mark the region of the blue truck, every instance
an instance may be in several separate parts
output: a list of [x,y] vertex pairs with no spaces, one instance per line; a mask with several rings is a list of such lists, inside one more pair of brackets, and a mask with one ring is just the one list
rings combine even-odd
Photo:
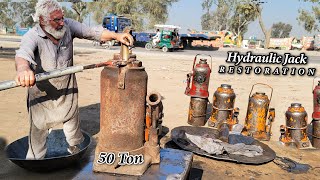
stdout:
[[[130,27],[132,24],[131,19],[128,18],[124,16],[120,16],[112,14],[108,14],[110,15],[105,16],[102,21],[102,27],[111,31],[115,32],[120,33],[124,31],[126,27]],[[117,41],[111,40],[113,41],[101,42],[97,41],[93,41],[93,45],[96,46],[101,46],[107,49],[108,49],[113,46],[116,42]]]
[[132,24],[131,20],[130,19],[123,16],[119,16],[112,14],[109,15],[104,17],[103,19],[102,26],[106,29],[111,30],[109,31],[120,32],[118,33],[123,32],[126,27],[130,27]]

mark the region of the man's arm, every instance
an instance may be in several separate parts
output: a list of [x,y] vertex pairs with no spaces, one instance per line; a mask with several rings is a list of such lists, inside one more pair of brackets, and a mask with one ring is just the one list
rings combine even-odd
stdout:
[[89,27],[86,25],[72,19],[67,18],[66,17],[65,22],[69,27],[72,33],[73,37],[89,39],[94,40],[92,39],[103,41],[116,40],[124,44],[129,45],[133,45],[133,37],[128,33],[117,33],[107,30],[103,29],[103,27]]
[[15,78],[15,80],[17,84],[23,86],[21,87],[26,87],[33,86],[35,82],[35,77],[34,72],[30,69],[30,65],[28,61],[20,57],[16,57],[15,60],[16,64],[16,70],[17,74]]
[[33,31],[35,30],[31,29],[23,36],[21,42],[19,50],[16,51],[15,61],[16,69],[16,75],[15,80],[17,84],[23,86],[21,87],[26,87],[33,86],[35,82],[35,78],[34,73],[30,68],[30,64],[32,64],[36,65],[34,54],[34,52],[37,47],[37,40],[36,42],[37,34]]

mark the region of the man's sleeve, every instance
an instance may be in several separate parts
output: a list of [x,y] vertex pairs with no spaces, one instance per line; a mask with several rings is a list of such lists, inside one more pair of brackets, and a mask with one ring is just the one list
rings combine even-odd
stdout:
[[30,31],[28,32],[22,37],[21,42],[20,48],[17,51],[16,49],[16,53],[15,57],[19,57],[24,59],[28,61],[29,61],[30,64],[38,65],[37,64],[35,61],[34,53],[37,47],[37,42],[35,37],[32,37],[32,30],[28,30]]
[[104,30],[102,26],[90,27],[84,24],[68,18],[66,18],[66,22],[70,29],[73,37],[76,37],[82,39],[87,39],[100,41],[103,30]]

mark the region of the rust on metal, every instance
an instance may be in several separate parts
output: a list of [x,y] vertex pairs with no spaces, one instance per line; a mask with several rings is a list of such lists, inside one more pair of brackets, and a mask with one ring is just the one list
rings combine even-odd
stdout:
[[194,59],[192,70],[192,73],[187,74],[187,86],[185,92],[186,95],[193,97],[204,98],[208,98],[209,96],[208,88],[209,88],[210,75],[212,67],[212,57],[209,55],[205,55],[210,57],[211,59],[211,69],[207,61],[207,59],[200,59],[199,63],[196,64],[197,60],[197,56],[201,54],[197,54]]
[[222,84],[216,91],[213,96],[212,111],[212,113],[208,123],[208,126],[212,127],[217,128],[222,124],[224,123],[228,125],[229,129],[230,130],[231,130],[233,125],[238,123],[236,118],[234,118],[234,110],[235,112],[234,105],[236,96],[233,89],[232,90],[231,85],[226,84]]
[[[101,79],[100,84],[101,88],[100,121],[100,125],[99,140],[95,152],[95,157],[93,169],[96,172],[103,172],[133,175],[142,175],[151,163],[159,163],[160,159],[160,148],[158,144],[157,128],[153,128],[149,129],[149,142],[145,143],[145,123],[148,122],[149,127],[152,127],[152,121],[155,117],[146,118],[146,106],[147,86],[148,76],[141,62],[136,59],[136,56],[129,51],[127,46],[122,45],[120,54],[118,53],[114,55],[114,59],[111,60],[112,64],[104,68],[101,73]],[[113,153],[117,154],[121,152],[127,152],[131,155],[144,155],[144,163],[138,166],[116,166],[118,161],[111,165],[107,164],[101,164],[97,163],[101,152]],[[150,101],[149,103],[153,106],[151,103],[156,103]],[[151,115],[153,111],[151,108]]]
[[312,139],[312,143],[313,147],[318,148],[319,150],[320,146],[320,120],[313,120],[312,123],[313,130]]
[[245,122],[245,128],[248,134],[248,135],[252,136],[257,139],[262,140],[268,140],[268,138],[266,132],[266,121],[268,113],[269,104],[270,102],[268,98],[268,96],[261,92],[256,92],[253,96],[249,98],[249,102]]
[[284,133],[280,139],[280,141],[284,143],[286,145],[294,145],[298,148],[306,148],[311,146],[307,133],[307,113],[304,108],[300,103],[292,103],[290,107],[288,107],[288,109],[285,114],[286,118],[286,126],[281,126],[280,129],[281,133],[285,132]]
[[147,105],[146,110],[146,122],[145,137],[145,141],[149,141],[150,137],[152,134],[150,133],[151,129],[151,128],[156,130],[156,136],[160,135],[162,130],[162,119],[164,115],[163,112],[163,105],[161,99],[162,98],[160,94],[157,92],[152,92],[148,94],[146,98]]
[[[273,88],[266,84],[258,83],[253,85],[249,95],[249,99],[246,117],[245,122],[245,126],[242,133],[244,135],[251,136],[259,140],[262,140],[269,141],[271,137],[272,133],[271,132],[272,123],[274,120],[275,116],[275,112],[274,108],[269,108],[273,93]],[[256,85],[263,85],[269,87],[271,90],[270,97],[270,101],[267,95],[263,92],[257,92],[251,96],[253,90]],[[267,125],[267,116],[269,120]]]
[[[101,137],[102,142],[109,142],[104,144],[105,148],[110,149],[126,151],[129,151],[143,146],[144,138],[144,130],[145,104],[146,100],[145,99],[147,92],[147,74],[144,69],[144,67],[135,67],[131,68],[123,67],[117,67],[111,66],[103,69],[101,73],[101,91],[100,130],[99,142]],[[125,74],[123,82],[118,78]],[[119,82],[122,83],[123,89],[118,88]]]
[[272,123],[274,122],[275,118],[275,110],[274,108],[270,108],[269,111],[268,119],[268,123],[266,129],[266,131],[267,137],[271,137],[272,133]]
[[189,124],[195,126],[204,126],[206,122],[206,115],[208,101],[207,98],[203,98],[191,97],[189,110],[188,121]]

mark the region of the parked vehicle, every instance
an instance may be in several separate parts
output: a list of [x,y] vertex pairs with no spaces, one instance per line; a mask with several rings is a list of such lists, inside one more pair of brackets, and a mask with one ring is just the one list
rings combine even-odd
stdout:
[[319,51],[320,49],[320,34],[319,34],[315,36],[314,41],[314,50],[315,50]]
[[269,48],[285,50],[299,50],[303,49],[303,42],[300,42],[302,41],[293,37],[289,37],[291,38],[270,38]]
[[306,50],[314,50],[314,42],[315,38],[313,37],[308,37],[304,36],[302,39],[303,49]]
[[[132,24],[131,19],[128,18],[124,16],[120,16],[112,14],[109,14],[103,18],[102,24],[103,28],[110,30],[108,31],[113,31],[119,33],[123,32],[126,28],[131,27]],[[110,41],[104,42],[97,41],[93,41],[93,45],[96,46],[102,46],[107,49],[111,48],[116,43],[118,43],[114,40]]]
[[294,50],[302,50],[303,46],[303,44],[302,44],[300,39],[298,39],[294,38],[291,45],[291,49]]

